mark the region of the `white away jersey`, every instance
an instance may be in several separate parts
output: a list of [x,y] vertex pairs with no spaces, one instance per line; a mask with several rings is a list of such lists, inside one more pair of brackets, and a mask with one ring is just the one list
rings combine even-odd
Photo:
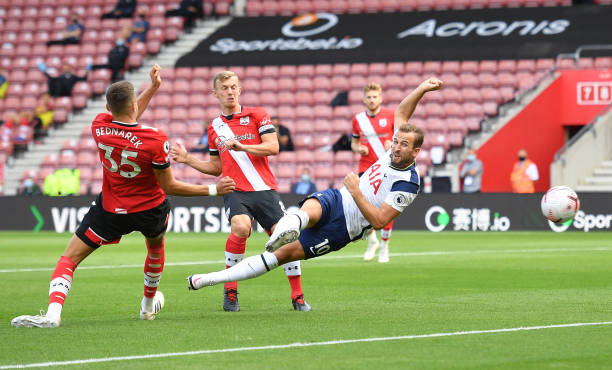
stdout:
[[[390,149],[376,162],[367,169],[360,178],[359,188],[369,202],[379,209],[383,203],[386,203],[398,211],[403,212],[405,208],[411,204],[418,194],[420,185],[420,177],[415,163],[404,169],[397,169],[391,166]],[[340,190],[342,196],[342,200],[347,227],[350,238],[353,239],[361,235],[364,229],[370,226],[369,222],[364,217],[347,189],[343,186]]]

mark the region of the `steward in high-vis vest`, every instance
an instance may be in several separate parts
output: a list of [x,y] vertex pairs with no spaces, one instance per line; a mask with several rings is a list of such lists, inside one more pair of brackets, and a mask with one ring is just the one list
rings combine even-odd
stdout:
[[535,193],[534,182],[539,179],[539,175],[537,167],[531,160],[527,159],[527,151],[524,149],[520,149],[518,153],[519,161],[515,163],[510,177],[513,193]]

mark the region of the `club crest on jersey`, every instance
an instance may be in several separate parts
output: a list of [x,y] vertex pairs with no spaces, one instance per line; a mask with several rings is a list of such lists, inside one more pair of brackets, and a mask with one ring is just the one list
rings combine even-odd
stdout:
[[380,127],[386,127],[387,123],[387,120],[384,118],[383,118],[379,120],[379,123]]
[[240,119],[239,123],[242,125],[248,125],[249,123],[249,116],[244,116],[246,117],[240,117]]

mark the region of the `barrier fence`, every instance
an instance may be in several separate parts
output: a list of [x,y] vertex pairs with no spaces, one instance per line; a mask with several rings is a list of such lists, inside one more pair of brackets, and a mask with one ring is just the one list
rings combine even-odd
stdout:
[[[445,231],[501,232],[508,231],[577,231],[586,232],[611,230],[612,216],[612,193],[580,193],[581,209],[573,220],[563,225],[557,225],[547,221],[542,215],[540,209],[541,194],[482,193],[474,194],[420,194],[413,204],[395,220],[394,230],[415,230],[436,232]],[[0,230],[28,230],[35,231],[46,230],[60,232],[74,232],[95,197],[91,196],[61,197],[0,197]],[[178,198],[170,197],[172,211],[168,227],[169,232],[230,232],[221,197]],[[302,197],[294,195],[280,195],[287,208],[295,207]],[[259,226],[256,231],[263,231]]]

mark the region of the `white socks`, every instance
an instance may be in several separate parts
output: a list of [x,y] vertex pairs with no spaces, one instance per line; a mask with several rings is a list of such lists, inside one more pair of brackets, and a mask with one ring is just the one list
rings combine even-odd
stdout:
[[287,276],[300,276],[301,274],[301,261],[297,260],[299,261],[294,261],[285,263],[283,266],[285,272]]
[[49,304],[47,311],[45,315],[47,317],[55,320],[55,319],[59,320],[63,306],[59,303],[54,302]]
[[264,253],[246,258],[230,268],[223,270],[206,274],[216,284],[250,279],[262,275],[278,266],[278,261],[274,254],[269,252],[264,252]]
[[298,217],[300,221],[300,224],[299,229],[301,230],[305,229],[308,224],[309,220],[309,218],[308,214],[300,209],[300,210],[290,212],[288,215],[294,215]]

